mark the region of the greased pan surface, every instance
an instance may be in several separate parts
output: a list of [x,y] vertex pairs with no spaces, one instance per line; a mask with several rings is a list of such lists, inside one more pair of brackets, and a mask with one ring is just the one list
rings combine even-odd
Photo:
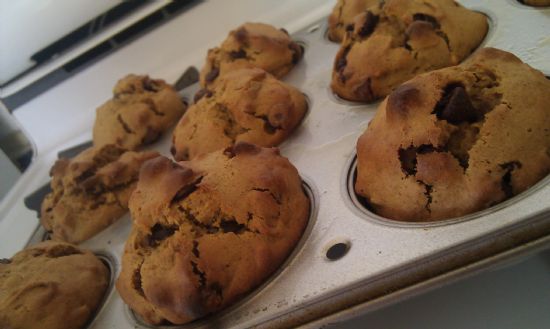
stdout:
[[[303,26],[293,37],[305,46],[305,57],[284,80],[302,90],[309,97],[309,110],[300,127],[279,149],[297,167],[304,181],[313,209],[307,231],[292,255],[278,272],[246,298],[227,310],[180,328],[225,327],[260,327],[295,326],[426,280],[444,272],[459,268],[550,234],[550,177],[546,178],[527,191],[492,208],[464,217],[431,224],[409,224],[385,220],[361,207],[351,188],[354,171],[355,142],[375,113],[378,103],[368,105],[342,101],[333,95],[329,87],[333,60],[339,46],[325,39],[326,19]],[[534,9],[512,0],[502,1],[493,0],[479,1],[460,1],[465,7],[485,13],[491,22],[489,32],[482,45],[510,51],[530,65],[549,75],[550,68],[550,8]],[[36,214],[23,207],[23,200],[27,194],[24,186],[30,182],[37,187],[48,180],[47,174],[56,157],[54,152],[43,156],[0,206],[1,219],[19,223],[0,233],[0,239],[7,243],[11,240],[29,236],[36,228]],[[131,224],[128,214],[112,226],[82,245],[97,253],[109,255],[116,278],[120,270],[120,258]],[[111,290],[104,304],[90,324],[90,328],[148,328],[124,304],[115,290]],[[170,134],[166,134],[163,140],[151,147],[169,156]],[[339,243],[344,246],[332,261],[327,257],[327,250]],[[60,150],[85,141],[88,135],[59,146]],[[180,92],[189,100],[198,86],[194,85]],[[35,235],[39,241],[43,235],[39,228]]]

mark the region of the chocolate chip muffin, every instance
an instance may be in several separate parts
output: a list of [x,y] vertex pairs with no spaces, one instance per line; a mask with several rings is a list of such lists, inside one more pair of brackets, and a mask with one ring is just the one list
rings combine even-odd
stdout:
[[157,156],[158,152],[139,152],[127,151],[115,145],[106,145],[99,147],[92,147],[82,152],[73,159],[61,159],[56,162],[50,171],[52,192],[45,197],[41,207],[41,223],[51,234],[52,239],[78,243],[90,238],[110,225],[126,213],[129,196],[135,187],[141,165],[144,161]]
[[383,2],[379,0],[338,0],[328,19],[328,36],[331,41],[340,42],[342,41],[346,32],[346,28],[353,24],[354,17],[364,12],[369,8],[373,6],[378,6]]
[[512,54],[492,48],[486,48],[479,51],[463,64],[421,75],[400,86],[381,104],[375,117],[357,143],[358,170],[355,191],[367,200],[376,213],[392,219],[407,221],[431,221],[461,216],[489,207],[524,191],[550,173],[550,81],[541,73],[524,64]]
[[532,6],[550,6],[550,0],[520,0],[521,3]]
[[183,324],[224,308],[237,301],[268,278],[285,260],[299,240],[308,220],[309,203],[296,170],[286,158],[280,156],[277,149],[260,148],[251,144],[239,143],[233,147],[208,154],[187,162],[175,163],[162,156],[144,163],[137,188],[130,198],[130,209],[133,221],[133,228],[127,241],[122,259],[122,271],[115,285],[124,301],[147,322],[153,324],[169,323]]
[[154,142],[169,128],[173,126],[185,111],[186,105],[173,88],[162,80],[151,79],[147,76],[139,76],[131,74],[118,81],[113,91],[114,97],[98,108],[96,112],[96,118],[93,130],[93,141],[95,146],[101,146],[109,144],[115,144],[129,150],[133,150],[140,146]]
[[371,102],[385,96],[401,83],[421,73],[457,64],[472,52],[481,42],[486,34],[488,27],[486,17],[482,14],[468,10],[452,0],[389,0],[382,3],[382,7],[374,6],[354,18],[354,24],[350,26],[334,62],[331,87],[336,94],[345,99],[354,101]]
[[261,23],[245,23],[236,29],[231,31],[226,39],[220,46],[209,50],[207,55],[206,62],[200,73],[200,83],[202,87],[210,86],[216,83],[217,79],[226,73],[235,69],[257,67],[263,69],[278,78],[283,77],[296,65],[303,55],[303,49],[289,37],[288,33],[283,29],[277,29],[273,26]]
[[94,254],[66,243],[47,241],[20,251],[10,259],[0,259],[0,328],[13,329],[78,329],[82,328],[99,306],[109,284],[109,270]]
[[197,102],[189,108],[174,130],[172,152],[176,160],[187,160],[199,155],[228,147],[239,141],[244,141],[261,146],[274,146],[284,141],[300,123],[307,110],[307,103],[304,95],[297,89],[280,81],[261,69],[241,69],[230,72],[223,76],[212,90],[203,90],[196,95]]

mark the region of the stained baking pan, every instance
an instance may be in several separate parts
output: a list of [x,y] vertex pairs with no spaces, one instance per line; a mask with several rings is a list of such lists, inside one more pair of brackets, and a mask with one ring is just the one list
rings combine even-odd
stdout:
[[[355,142],[375,113],[378,103],[369,105],[343,101],[333,95],[329,87],[333,60],[339,46],[326,38],[326,18],[316,22],[310,22],[292,36],[306,48],[304,58],[284,80],[302,90],[309,97],[309,110],[307,116],[292,137],[280,146],[281,151],[298,169],[303,178],[314,210],[306,233],[290,258],[269,280],[239,303],[222,312],[184,326],[164,326],[169,328],[244,327],[292,327],[305,324],[312,327],[351,316],[356,312],[382,305],[445,283],[461,275],[481,270],[499,260],[517,256],[548,245],[550,240],[550,177],[546,178],[527,191],[494,207],[466,216],[435,223],[421,224],[395,222],[371,213],[352,190],[355,168]],[[550,73],[550,8],[535,9],[512,0],[504,1],[491,0],[479,1],[460,1],[466,7],[484,13],[490,19],[490,30],[482,45],[510,51],[532,66],[546,73]],[[42,230],[37,228],[36,213],[25,207],[23,199],[40,186],[48,181],[48,171],[57,157],[57,151],[85,142],[89,137],[89,133],[58,147],[56,151],[41,155],[0,206],[0,248],[8,250],[12,239],[33,236],[30,243],[45,237]],[[150,328],[127,308],[116,291],[112,290],[91,325],[92,328]],[[123,247],[131,226],[129,214],[81,246],[96,252],[105,252],[112,256],[113,270],[117,276]],[[151,147],[169,157],[170,133]],[[190,100],[197,86],[193,85],[181,91],[182,96]]]

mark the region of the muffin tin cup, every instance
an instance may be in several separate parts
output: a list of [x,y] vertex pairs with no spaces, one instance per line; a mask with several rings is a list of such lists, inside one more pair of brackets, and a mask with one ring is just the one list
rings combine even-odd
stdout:
[[[365,104],[338,100],[330,90],[332,66],[339,45],[326,39],[326,17],[320,20],[302,22],[303,29],[291,35],[305,46],[304,59],[282,80],[301,90],[309,98],[307,115],[293,134],[280,146],[281,154],[289,159],[297,168],[304,180],[304,187],[312,204],[308,226],[298,245],[282,266],[265,282],[236,304],[216,314],[183,326],[159,326],[164,328],[255,327],[263,328],[294,327],[316,320],[319,325],[327,322],[320,319],[333,314],[332,321],[349,316],[344,310],[366,311],[383,304],[384,299],[399,300],[410,287],[421,287],[413,291],[419,293],[434,286],[434,278],[450,279],[444,274],[456,271],[467,274],[474,268],[471,264],[482,264],[487,259],[496,260],[504,254],[525,254],[550,241],[550,177],[546,178],[527,191],[492,208],[459,218],[429,223],[408,223],[393,221],[374,214],[364,207],[353,191],[353,177],[355,169],[355,143],[376,112],[379,103]],[[506,1],[490,0],[479,1],[465,0],[460,3],[489,17],[489,31],[482,45],[510,51],[535,68],[548,74],[550,70],[549,8],[528,7],[511,0]],[[47,153],[41,154],[14,188],[19,195],[6,199],[0,206],[0,224],[11,229],[0,231],[0,246],[22,246],[30,235],[29,244],[44,239],[44,230],[36,227],[36,213],[24,207],[23,199],[48,181],[48,171],[57,157],[57,151],[90,139],[90,132]],[[99,254],[106,251],[111,263],[111,284],[105,301],[89,324],[89,328],[158,328],[145,324],[132,313],[112,286],[120,270],[120,259],[132,223],[128,214],[81,246]],[[171,132],[167,132],[161,141],[148,147],[170,157]],[[195,84],[180,91],[181,96],[191,101],[199,86]]]

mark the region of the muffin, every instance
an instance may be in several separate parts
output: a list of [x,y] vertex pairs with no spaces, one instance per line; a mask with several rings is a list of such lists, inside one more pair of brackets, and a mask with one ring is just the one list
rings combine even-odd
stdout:
[[73,159],[60,159],[55,163],[50,172],[52,193],[47,194],[42,203],[40,220],[45,229],[50,232],[52,239],[75,243],[79,243],[90,238],[109,226],[127,212],[127,208],[129,196],[135,187],[140,167],[143,162],[158,155],[158,152],[139,152],[127,151],[115,145],[105,145],[100,147],[92,147],[83,151]]
[[354,17],[366,11],[370,7],[375,6],[379,6],[381,2],[380,0],[338,0],[328,19],[328,36],[331,41],[340,42],[344,39],[347,27],[353,24]]
[[238,143],[233,147],[204,155],[191,161],[175,163],[162,156],[144,163],[138,185],[130,200],[130,209],[133,221],[133,228],[127,241],[122,259],[122,269],[116,283],[117,289],[124,301],[147,322],[153,324],[183,324],[224,308],[237,301],[267,279],[286,259],[301,237],[308,220],[309,204],[296,169],[273,148],[260,148],[251,144]]
[[10,259],[0,259],[0,327],[8,329],[76,329],[82,328],[99,306],[108,286],[110,274],[108,268],[92,253],[63,242],[46,241],[18,252]]
[[405,221],[432,221],[461,216],[492,206],[524,191],[547,175],[550,168],[550,81],[540,72],[523,63],[512,54],[492,48],[486,48],[479,51],[463,64],[421,75],[400,86],[384,100],[374,118],[357,142],[357,178],[355,189],[378,214],[388,218]]
[[140,146],[152,143],[158,139],[166,130],[174,125],[185,111],[186,105],[175,90],[162,80],[151,79],[147,76],[139,76],[131,74],[118,81],[113,91],[114,97],[98,108],[96,112],[96,118],[93,129],[93,141],[95,146],[101,146],[109,144],[114,144],[129,150],[134,150]]
[[236,29],[231,31],[226,39],[220,46],[209,50],[207,55],[206,62],[200,73],[200,83],[202,87],[206,87],[215,84],[218,78],[230,71],[241,68],[247,68],[258,67],[270,73],[276,77],[280,78],[287,74],[298,62],[301,58],[303,54],[303,49],[289,37],[288,33],[283,29],[277,29],[273,26],[261,23],[245,23]]
[[278,80],[263,70],[256,68],[235,70],[221,77],[215,87],[211,90],[203,90],[196,96],[197,102],[189,108],[174,130],[172,153],[176,160],[186,160],[191,159],[198,155],[229,147],[239,141],[244,141],[261,146],[275,146],[284,141],[300,123],[307,110],[307,103],[304,95],[297,89]]
[[482,14],[468,10],[452,0],[388,0],[380,7],[374,6],[354,18],[354,24],[350,26],[334,61],[331,85],[332,90],[339,96],[348,100],[366,102],[371,102],[385,96],[403,82],[421,73],[457,64],[478,47],[487,32],[488,26],[486,17]]

